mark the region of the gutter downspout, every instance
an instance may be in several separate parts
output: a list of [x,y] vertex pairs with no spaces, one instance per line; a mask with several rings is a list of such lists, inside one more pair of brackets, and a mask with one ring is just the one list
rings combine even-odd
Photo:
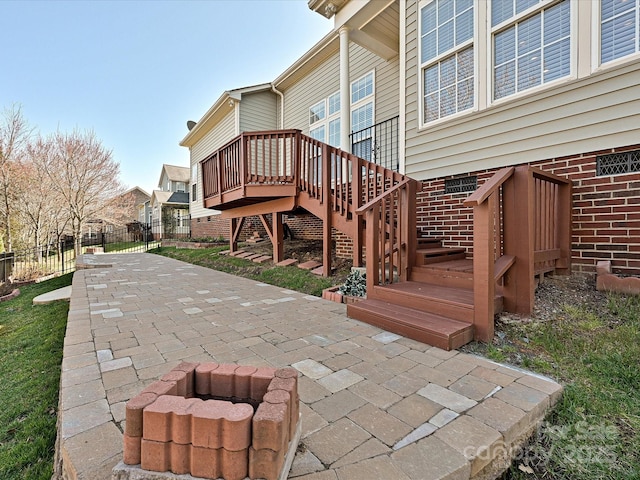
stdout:
[[279,129],[283,130],[284,128],[284,94],[280,91],[276,89],[275,85],[271,82],[271,91],[276,94],[280,97],[280,127]]

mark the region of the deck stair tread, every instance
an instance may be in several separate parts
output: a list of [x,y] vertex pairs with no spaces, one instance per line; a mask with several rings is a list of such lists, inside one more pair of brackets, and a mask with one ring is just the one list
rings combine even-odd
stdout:
[[399,305],[442,316],[469,324],[473,322],[474,312],[474,306],[473,291],[469,289],[412,281],[406,281],[392,284],[375,286],[370,296],[371,298],[385,301]]
[[435,247],[431,248],[423,248],[417,249],[417,253],[420,255],[436,256],[445,255],[451,255],[459,253],[465,253],[466,251],[464,247]]
[[471,341],[473,337],[473,328],[471,324],[457,321],[438,315],[376,299],[366,299],[347,306],[347,313],[349,317],[361,320],[399,334],[448,350],[457,348]]
[[398,283],[376,287],[376,291],[384,290],[411,296],[436,299],[443,302],[452,303],[471,308],[473,308],[474,298],[473,291],[469,289],[464,289],[438,285],[429,284],[413,281],[407,281]]
[[473,271],[473,259],[460,259],[458,260],[451,260],[439,262],[423,267],[424,268],[428,268],[440,270],[455,271],[467,272],[472,273]]
[[[460,260],[454,261],[447,261],[414,266],[411,271],[410,280],[438,286],[445,286],[469,289],[473,290],[473,274],[472,265],[467,269],[461,266],[460,269],[452,269],[447,267],[446,264],[452,264]],[[444,264],[445,268],[441,268]]]

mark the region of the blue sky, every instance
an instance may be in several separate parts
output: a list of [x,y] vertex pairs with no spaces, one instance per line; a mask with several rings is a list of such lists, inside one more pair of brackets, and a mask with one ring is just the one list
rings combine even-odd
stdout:
[[189,150],[177,144],[187,134],[186,121],[199,119],[225,90],[271,81],[331,30],[332,22],[308,9],[306,0],[288,0],[114,1],[26,1],[0,0],[0,61],[0,109],[19,103],[29,124],[45,135],[55,131],[93,130],[120,165],[122,182],[129,187],[138,185],[149,192],[156,187],[162,163],[189,166]]

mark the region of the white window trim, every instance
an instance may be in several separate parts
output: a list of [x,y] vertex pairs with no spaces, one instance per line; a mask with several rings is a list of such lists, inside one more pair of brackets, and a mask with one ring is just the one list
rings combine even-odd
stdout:
[[[601,63],[601,4],[600,0],[591,0],[591,16],[592,22],[591,26],[593,34],[592,37],[592,58],[591,56],[592,73],[614,69],[621,66],[636,62],[640,59],[640,51],[616,59],[606,63]],[[637,33],[640,37],[640,32]]]
[[[419,124],[418,131],[423,130],[473,113],[478,111],[479,73],[478,61],[479,53],[477,46],[481,40],[479,29],[479,9],[482,4],[487,10],[489,2],[478,2],[474,1],[474,10],[473,14],[474,32],[472,39],[452,48],[445,52],[424,63],[421,62],[422,52],[422,44],[421,40],[422,28],[422,17],[421,12],[422,8],[436,0],[421,0],[418,5],[417,18],[418,16],[417,61],[418,66],[417,71],[419,90],[419,113],[418,111]],[[474,99],[472,107],[456,113],[427,122],[424,117],[424,69],[431,65],[438,63],[443,59],[470,46],[473,45],[474,51]]]
[[577,25],[579,20],[578,15],[578,6],[574,1],[570,0],[570,37],[569,41],[570,47],[570,72],[567,76],[523,90],[499,99],[494,99],[494,65],[495,51],[493,47],[494,43],[494,36],[507,28],[556,4],[563,0],[545,0],[512,17],[508,20],[501,23],[495,27],[490,26],[492,10],[488,1],[488,22],[489,27],[487,32],[488,50],[490,54],[488,58],[489,65],[487,71],[488,80],[487,85],[488,105],[500,105],[550,89],[577,79],[578,61],[577,51],[578,45]]

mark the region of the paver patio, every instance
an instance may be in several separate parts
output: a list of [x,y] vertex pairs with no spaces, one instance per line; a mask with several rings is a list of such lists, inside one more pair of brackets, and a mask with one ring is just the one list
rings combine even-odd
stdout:
[[304,480],[353,480],[378,478],[404,480],[491,478],[505,463],[505,453],[523,441],[559,397],[562,387],[551,380],[467,354],[440,350],[347,318],[345,306],[300,293],[150,254],[96,255],[85,259],[92,268],[75,272],[62,365],[57,472],[67,478],[100,480],[111,478],[111,470],[121,459],[126,402],[182,361],[232,363],[244,365],[281,367],[292,366],[300,372],[299,386],[302,438],[289,478]]

